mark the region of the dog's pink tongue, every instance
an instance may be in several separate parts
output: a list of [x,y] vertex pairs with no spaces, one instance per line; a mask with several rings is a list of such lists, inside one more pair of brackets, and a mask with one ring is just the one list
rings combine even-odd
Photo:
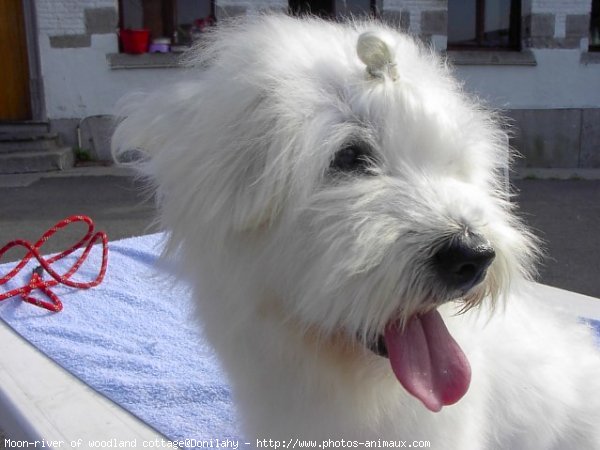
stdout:
[[426,407],[432,411],[437,412],[441,410],[444,405],[451,405],[458,401],[466,392],[470,384],[471,372],[469,362],[459,346],[449,333],[440,315],[436,309],[423,315],[415,316],[401,332],[396,323],[389,324],[385,331],[384,338],[392,368],[397,378],[406,390],[423,402]]

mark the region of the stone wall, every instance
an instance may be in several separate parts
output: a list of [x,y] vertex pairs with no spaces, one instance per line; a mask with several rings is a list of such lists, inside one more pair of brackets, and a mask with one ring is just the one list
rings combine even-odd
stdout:
[[288,2],[285,0],[216,0],[216,12],[217,20],[242,15],[260,13],[266,11],[272,11],[283,12],[287,10],[288,6]]
[[[535,48],[587,48],[591,5],[591,0],[533,0],[522,2],[522,39],[524,47]],[[382,7],[382,17],[386,22],[398,25],[413,34],[418,35],[426,41],[431,41],[438,50],[447,40],[447,30],[448,4],[447,0],[384,0]]]
[[447,36],[447,11],[448,5],[447,0],[384,0],[382,7],[382,16],[385,21],[392,24],[397,23],[404,29],[412,34],[421,36],[425,39],[429,39],[433,36]]
[[[587,48],[591,5],[591,0],[531,0],[522,2],[522,45],[527,48]],[[433,44],[436,49],[441,50],[445,49],[447,38],[448,0],[380,0],[377,4],[383,20],[394,26],[419,36],[424,40]],[[217,15],[222,18],[244,14],[250,14],[265,10],[286,10],[287,0],[264,0],[260,1],[238,0],[217,0]],[[343,1],[337,0],[336,5],[339,14],[343,15]]]
[[117,27],[118,18],[115,0],[94,0],[90,1],[70,0],[36,0],[38,30],[40,37],[47,37],[50,42],[50,46],[54,48],[66,48],[91,47],[91,34],[114,34]]
[[530,11],[524,11],[524,42],[527,47],[538,48],[587,48],[588,40],[591,6],[591,0],[532,0]]
[[531,109],[509,110],[505,114],[513,120],[513,137],[510,144],[525,157],[515,160],[516,166],[543,168],[600,168],[600,108],[590,109]]
[[[591,0],[524,0],[522,8],[522,52],[464,52],[449,52],[450,59],[458,64],[455,68],[456,76],[464,82],[465,90],[477,96],[492,108],[506,110],[515,123],[514,144],[525,157],[518,164],[533,167],[600,167],[600,52],[587,52]],[[132,61],[152,60],[156,54],[140,57],[118,54],[117,23],[117,0],[35,0],[35,4],[46,114],[54,129],[61,132],[66,142],[74,143],[75,129],[82,118],[111,114],[118,99],[127,92],[154,89],[162,83],[171,82],[179,76],[174,64],[163,66],[132,65]],[[445,50],[447,37],[448,0],[377,0],[377,6],[383,20],[422,38],[439,50]],[[217,0],[217,18],[244,15],[250,15],[266,11],[287,11],[288,0]],[[125,66],[111,63],[116,57],[128,57]],[[335,0],[338,13],[347,6],[345,0]]]

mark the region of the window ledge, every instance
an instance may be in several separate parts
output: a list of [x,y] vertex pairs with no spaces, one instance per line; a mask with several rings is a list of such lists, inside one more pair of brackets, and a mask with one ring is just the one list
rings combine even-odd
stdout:
[[452,64],[457,65],[506,65],[533,66],[538,65],[532,50],[526,49],[521,51],[504,51],[482,50],[450,50],[445,53]]
[[600,64],[600,51],[591,51],[587,52],[582,52],[580,62],[583,64]]
[[109,66],[111,70],[128,69],[144,69],[167,68],[181,68],[182,53],[171,53],[149,53],[139,54],[111,53],[106,55]]

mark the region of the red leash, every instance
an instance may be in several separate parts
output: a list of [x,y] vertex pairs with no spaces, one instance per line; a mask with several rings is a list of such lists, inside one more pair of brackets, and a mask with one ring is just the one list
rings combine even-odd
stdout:
[[[12,270],[0,278],[0,286],[4,284],[17,275],[26,264],[34,257],[41,264],[34,269],[29,283],[25,286],[0,294],[0,301],[19,295],[23,301],[57,313],[63,309],[62,303],[56,294],[52,293],[51,288],[59,284],[63,284],[70,287],[81,289],[87,289],[96,286],[102,282],[107,269],[108,243],[107,235],[101,231],[94,233],[94,225],[92,220],[86,216],[75,215],[62,220],[45,232],[37,242],[33,245],[26,241],[18,239],[10,242],[0,249],[0,259],[9,249],[19,246],[26,248],[28,252]],[[59,230],[74,222],[86,222],[88,230],[84,237],[65,251],[46,259],[39,252],[40,248]],[[70,279],[78,270],[85,261],[94,244],[100,242],[102,246],[102,262],[100,270],[96,278],[89,282],[77,282]],[[50,266],[55,262],[84,247],[86,248],[70,268],[63,274],[59,274]],[[30,297],[30,293],[37,289],[41,290],[51,301],[45,301]],[[53,278],[44,282],[43,276],[44,270]]]

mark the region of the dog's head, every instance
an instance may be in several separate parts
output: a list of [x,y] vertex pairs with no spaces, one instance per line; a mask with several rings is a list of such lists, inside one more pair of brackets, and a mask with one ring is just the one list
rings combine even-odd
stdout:
[[393,370],[406,389],[434,411],[461,398],[469,385],[469,364],[446,329],[436,308],[447,302],[456,302],[458,312],[500,297],[515,279],[529,276],[534,251],[531,237],[513,214],[503,176],[508,160],[507,139],[496,118],[462,93],[443,61],[411,38],[375,23],[336,24],[314,19],[302,20],[268,15],[252,22],[225,27],[214,35],[212,44],[198,51],[198,78],[152,98],[123,122],[114,137],[119,148],[142,147],[151,153],[148,169],[163,195],[161,219],[171,232],[173,246],[181,248],[190,260],[240,252],[240,264],[280,299],[284,313],[306,327],[329,336],[340,331],[390,359]]

